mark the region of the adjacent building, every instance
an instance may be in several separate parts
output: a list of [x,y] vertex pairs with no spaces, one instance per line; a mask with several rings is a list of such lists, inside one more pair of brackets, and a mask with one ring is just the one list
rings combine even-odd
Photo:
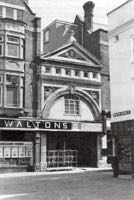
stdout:
[[[28,125],[27,119],[31,118],[32,117],[36,117],[37,104],[36,97],[36,75],[35,77],[37,59],[40,55],[40,18],[37,18],[29,6],[27,1],[19,0],[0,0],[0,171],[6,170],[6,168],[13,170],[20,170],[33,163],[33,143],[35,135],[27,130],[26,126]],[[17,121],[22,118],[26,118],[26,121]]]
[[113,155],[117,162],[116,161],[115,175],[122,173],[134,173],[134,147],[133,149],[134,143],[134,135],[133,137],[134,129],[134,11],[134,0],[130,0],[116,8],[108,14],[109,24],[109,52],[110,62],[111,94],[111,101],[112,123],[112,132],[114,143],[114,150]]

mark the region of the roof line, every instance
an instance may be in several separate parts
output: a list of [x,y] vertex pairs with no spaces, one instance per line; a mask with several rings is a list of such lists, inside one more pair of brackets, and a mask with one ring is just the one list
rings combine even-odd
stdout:
[[57,19],[52,22],[42,30],[44,31],[50,27],[55,23],[57,22],[69,25],[79,26],[78,25],[73,23],[62,20],[59,20]]
[[106,14],[108,15],[120,8],[129,2],[133,1],[131,0],[127,0],[127,1],[118,6]]

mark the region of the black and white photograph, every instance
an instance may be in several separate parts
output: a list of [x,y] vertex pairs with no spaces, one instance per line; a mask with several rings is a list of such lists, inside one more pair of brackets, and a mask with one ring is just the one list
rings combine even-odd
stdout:
[[0,0],[0,200],[134,200],[134,195],[134,0],[44,0]]

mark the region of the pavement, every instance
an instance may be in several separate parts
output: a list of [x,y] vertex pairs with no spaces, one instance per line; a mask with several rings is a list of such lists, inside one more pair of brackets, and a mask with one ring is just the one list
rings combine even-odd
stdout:
[[16,172],[8,173],[4,173],[0,174],[0,178],[18,177],[22,177],[35,176],[50,175],[65,174],[73,174],[77,173],[92,172],[100,172],[111,171],[112,173],[112,169],[111,167],[105,168],[87,168],[81,167],[83,168],[74,168],[70,170],[65,170],[59,171],[61,170],[57,171],[59,170],[55,171],[51,171],[37,172],[20,172],[14,173]]

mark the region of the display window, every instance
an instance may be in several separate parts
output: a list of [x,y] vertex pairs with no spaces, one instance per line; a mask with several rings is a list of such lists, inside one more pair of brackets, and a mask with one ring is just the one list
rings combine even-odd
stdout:
[[0,166],[13,166],[26,165],[30,165],[33,155],[33,143],[31,142],[18,142],[2,141],[4,142],[0,142]]

